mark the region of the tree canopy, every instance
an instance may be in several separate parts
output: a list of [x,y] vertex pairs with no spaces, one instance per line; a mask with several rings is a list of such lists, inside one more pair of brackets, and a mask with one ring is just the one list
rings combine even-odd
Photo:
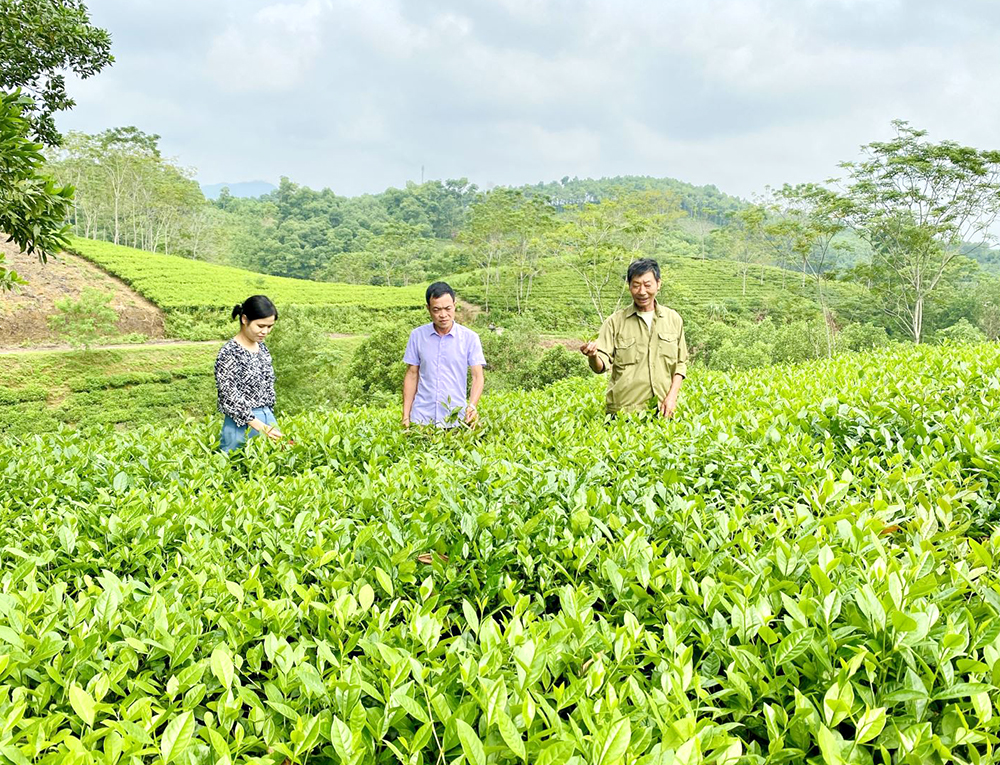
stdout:
[[39,142],[49,145],[59,144],[60,137],[54,122],[54,113],[74,107],[75,102],[67,92],[64,72],[69,71],[83,79],[94,75],[113,62],[110,33],[91,24],[88,9],[81,0],[0,0],[0,89],[10,91],[19,88],[33,99],[33,103],[24,108],[24,115],[31,125],[32,136]]

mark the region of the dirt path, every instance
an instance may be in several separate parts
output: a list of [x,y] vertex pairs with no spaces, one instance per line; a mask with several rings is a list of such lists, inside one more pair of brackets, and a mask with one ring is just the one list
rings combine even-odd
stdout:
[[[182,347],[190,347],[214,345],[220,347],[224,341],[220,340],[194,341],[174,340],[165,339],[143,343],[127,343],[91,346],[91,350],[119,350],[177,346]],[[0,348],[0,355],[23,355],[37,353],[64,352],[79,350],[67,344],[11,348]]]

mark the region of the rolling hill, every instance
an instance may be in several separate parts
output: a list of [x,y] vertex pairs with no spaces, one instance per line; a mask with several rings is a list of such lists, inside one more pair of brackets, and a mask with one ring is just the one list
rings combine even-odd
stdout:
[[[803,283],[800,274],[769,266],[754,266],[749,272],[744,293],[740,264],[734,261],[671,256],[660,257],[663,285],[660,301],[682,312],[693,310],[716,316],[766,313],[798,318],[817,314],[819,310],[815,282],[809,279]],[[560,257],[542,260],[532,286],[525,311],[545,329],[554,332],[579,332],[582,327],[594,327],[599,318],[583,280]],[[514,273],[502,270],[500,284],[491,284],[488,295],[484,285],[482,271],[473,271],[454,276],[449,281],[464,298],[481,306],[485,305],[489,296],[490,312],[510,313],[516,306]],[[824,281],[823,288],[828,304],[835,307],[858,292],[852,284]],[[626,302],[628,295],[623,278],[619,295]]]
[[267,294],[280,309],[294,307],[308,314],[332,329],[341,332],[363,331],[375,320],[391,315],[403,317],[423,312],[423,287],[385,287],[319,282],[260,274],[233,267],[207,263],[177,256],[152,253],[98,241],[74,237],[71,241],[71,251],[94,263],[130,286],[165,311],[169,333],[187,339],[205,339],[223,336],[230,327],[229,311],[251,294]]

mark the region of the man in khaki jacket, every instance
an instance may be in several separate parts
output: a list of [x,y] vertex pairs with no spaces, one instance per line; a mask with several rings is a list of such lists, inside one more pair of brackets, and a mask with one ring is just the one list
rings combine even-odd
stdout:
[[682,319],[676,311],[656,303],[656,296],[661,286],[659,264],[651,258],[634,261],[628,268],[627,281],[634,304],[613,314],[602,323],[597,341],[584,344],[581,349],[593,371],[601,375],[609,370],[611,374],[606,397],[606,407],[609,414],[633,412],[647,409],[651,400],[655,400],[660,414],[665,417],[673,416],[681,386],[686,374],[687,350]]

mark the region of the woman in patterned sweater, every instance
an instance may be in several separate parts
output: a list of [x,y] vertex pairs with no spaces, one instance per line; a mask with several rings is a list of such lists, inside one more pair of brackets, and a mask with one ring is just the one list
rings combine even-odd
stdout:
[[218,408],[225,416],[219,447],[225,453],[242,446],[248,438],[263,433],[272,440],[279,441],[282,437],[273,413],[275,402],[274,373],[270,354],[264,342],[277,320],[277,310],[272,301],[262,295],[255,295],[233,308],[232,317],[240,319],[240,331],[221,348],[216,361],[215,374],[218,391]]

